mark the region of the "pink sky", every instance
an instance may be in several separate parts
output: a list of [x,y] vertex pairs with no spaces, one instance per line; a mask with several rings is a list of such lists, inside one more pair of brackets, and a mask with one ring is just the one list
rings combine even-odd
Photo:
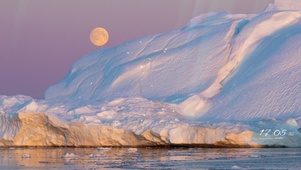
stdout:
[[35,98],[43,98],[43,94],[48,86],[57,82],[64,77],[67,73],[71,64],[83,56],[99,48],[92,45],[89,40],[89,34],[92,29],[99,26],[107,29],[110,35],[110,40],[103,48],[109,48],[136,38],[150,34],[162,33],[183,27],[191,18],[200,14],[212,11],[227,11],[237,13],[256,13],[263,10],[268,3],[273,0],[163,0],[91,0],[87,1],[79,0],[55,0],[51,1],[29,0],[0,0],[0,59],[0,95],[16,95],[18,94],[29,95]]

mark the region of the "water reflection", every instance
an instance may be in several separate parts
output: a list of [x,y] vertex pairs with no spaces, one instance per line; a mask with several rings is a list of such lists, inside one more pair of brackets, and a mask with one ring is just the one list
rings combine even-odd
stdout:
[[[102,169],[106,168],[111,169],[120,169],[127,168],[134,169],[149,168],[172,169],[219,169],[244,168],[248,169],[259,168],[284,169],[292,169],[301,167],[301,149],[280,148],[250,149],[222,149],[200,148],[142,148],[132,149],[134,148],[76,148],[19,148],[3,149],[0,149],[0,169],[9,169],[13,168],[32,169],[59,168],[64,169],[68,168],[81,169]],[[73,152],[74,156],[67,156],[72,154]]]

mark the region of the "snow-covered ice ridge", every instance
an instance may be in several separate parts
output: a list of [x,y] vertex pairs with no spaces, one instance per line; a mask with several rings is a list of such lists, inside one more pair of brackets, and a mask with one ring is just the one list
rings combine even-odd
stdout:
[[148,146],[171,145],[226,146],[246,146],[250,147],[273,146],[301,147],[301,135],[298,131],[301,125],[301,11],[301,3],[297,0],[278,0],[269,5],[264,12],[257,14],[245,14],[211,13],[202,15],[192,19],[185,28],[163,34],[146,36],[112,48],[96,51],[82,58],[72,66],[67,76],[60,82],[48,88],[45,94],[45,100],[37,100],[24,96],[0,96],[0,145],[7,146]]

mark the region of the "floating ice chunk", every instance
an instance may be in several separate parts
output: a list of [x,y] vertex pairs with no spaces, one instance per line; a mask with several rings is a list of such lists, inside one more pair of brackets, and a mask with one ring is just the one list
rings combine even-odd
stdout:
[[67,153],[61,157],[64,159],[76,159],[79,157],[73,153]]
[[99,158],[103,155],[97,154],[90,154],[89,157],[92,158]]
[[285,122],[289,125],[294,126],[298,126],[298,124],[295,119],[289,119]]
[[130,148],[126,150],[129,151],[127,152],[134,153],[138,151],[138,149],[136,148]]
[[258,155],[252,154],[247,157],[254,158],[258,158],[260,156]]
[[235,165],[230,168],[232,169],[243,169],[243,168],[236,165]]
[[108,148],[98,147],[97,149],[98,151],[105,150],[111,150],[113,148]]

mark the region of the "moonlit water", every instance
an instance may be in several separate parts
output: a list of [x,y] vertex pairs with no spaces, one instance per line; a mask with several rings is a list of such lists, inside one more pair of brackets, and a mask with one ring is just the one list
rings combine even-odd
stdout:
[[299,169],[301,166],[301,148],[269,148],[243,149],[193,148],[109,148],[25,148],[2,148],[0,151],[0,169],[87,169],[140,169],[144,168],[149,169],[293,169]]

